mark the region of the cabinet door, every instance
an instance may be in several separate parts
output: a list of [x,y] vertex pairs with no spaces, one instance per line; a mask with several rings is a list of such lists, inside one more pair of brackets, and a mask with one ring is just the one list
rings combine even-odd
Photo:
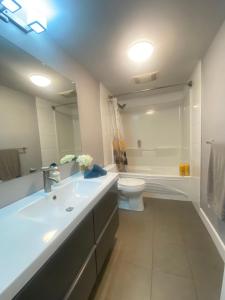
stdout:
[[95,237],[96,242],[98,238],[106,224],[110,216],[117,205],[117,191],[113,190],[115,189],[113,188],[104,196],[96,206],[94,209],[94,221]]
[[87,261],[82,271],[74,285],[74,286],[70,291],[68,295],[64,300],[88,300],[95,283],[97,275],[96,270],[95,250],[94,252],[93,250]]
[[25,286],[14,299],[17,300],[62,300],[78,274],[94,244],[93,221],[93,216],[91,212],[67,239],[47,262],[39,271]]
[[116,231],[118,227],[119,221],[118,209],[116,208],[110,218],[109,221],[108,225],[104,231],[102,235],[98,241],[96,247],[96,255],[97,269],[97,273],[99,274],[103,266],[106,259],[109,254],[111,249],[113,248],[115,236]]

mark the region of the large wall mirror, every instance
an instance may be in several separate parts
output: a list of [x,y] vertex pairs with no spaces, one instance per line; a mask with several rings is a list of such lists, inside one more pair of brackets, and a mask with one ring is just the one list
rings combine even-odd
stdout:
[[80,129],[77,102],[76,84],[50,68],[14,45],[0,37],[0,182],[2,182],[38,171],[44,166],[48,166],[54,162],[59,164],[61,158],[68,154],[80,155],[81,151]]

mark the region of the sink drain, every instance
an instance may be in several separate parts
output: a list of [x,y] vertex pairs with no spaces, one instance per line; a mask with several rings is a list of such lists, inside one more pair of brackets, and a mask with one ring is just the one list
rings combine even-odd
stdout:
[[65,210],[68,212],[70,212],[75,208],[71,206],[72,207],[67,207]]

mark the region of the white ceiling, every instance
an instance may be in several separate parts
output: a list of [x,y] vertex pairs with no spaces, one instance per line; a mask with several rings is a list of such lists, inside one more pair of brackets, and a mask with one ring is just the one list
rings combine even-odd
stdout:
[[[54,6],[56,14],[49,22],[48,33],[72,56],[85,66],[95,77],[99,79],[114,93],[120,93],[148,87],[181,82],[187,80],[197,61],[205,52],[225,17],[225,0],[69,0],[65,1],[55,0],[50,0]],[[128,60],[127,49],[130,44],[138,39],[149,39],[155,46],[155,51],[151,59],[146,63],[139,65]],[[131,76],[154,71],[159,71],[159,79],[154,83],[138,86],[131,82]]]

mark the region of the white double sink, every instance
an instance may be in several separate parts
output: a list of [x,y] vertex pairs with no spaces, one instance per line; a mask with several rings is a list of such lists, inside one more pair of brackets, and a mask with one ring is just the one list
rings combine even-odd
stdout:
[[108,173],[107,175],[96,179],[92,179],[84,180],[80,175],[75,175],[63,181],[58,185],[53,188],[52,192],[47,194],[43,190],[18,201],[4,208],[0,209],[0,239],[1,243],[0,252],[0,300],[5,300],[12,299],[24,285],[38,270],[47,260],[93,208],[110,187],[118,180],[118,174],[114,173]]

